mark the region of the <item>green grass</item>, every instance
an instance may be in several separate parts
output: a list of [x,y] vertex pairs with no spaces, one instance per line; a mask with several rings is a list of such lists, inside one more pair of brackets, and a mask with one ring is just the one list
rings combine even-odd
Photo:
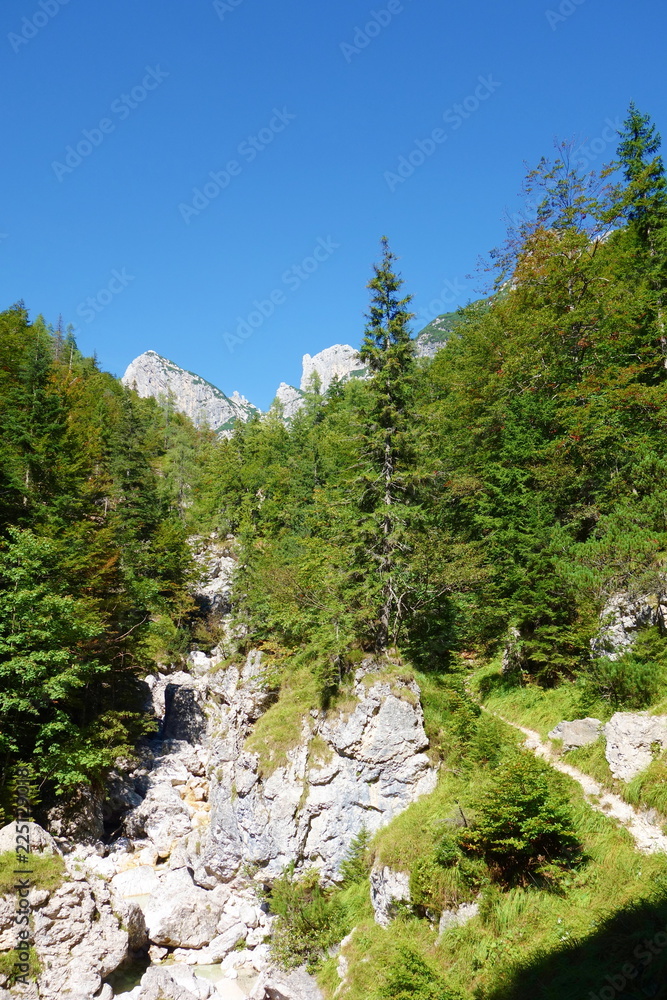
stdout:
[[[355,932],[343,951],[349,965],[345,986],[337,994],[338,1000],[384,1000],[391,985],[391,974],[407,948],[445,981],[449,995],[478,1000],[527,1000],[538,995],[543,1000],[588,1000],[589,994],[605,985],[604,975],[613,969],[614,955],[605,950],[607,940],[616,940],[616,925],[624,926],[630,938],[649,931],[667,893],[667,858],[661,855],[639,856],[630,835],[613,821],[588,807],[578,783],[553,771],[553,782],[567,794],[585,860],[570,870],[556,892],[534,887],[502,890],[488,881],[482,888],[480,915],[461,928],[450,930],[438,941],[436,924],[408,913],[396,918],[387,930],[377,926],[370,915],[357,921]],[[461,760],[458,775],[453,768],[442,769],[436,790],[409,807],[375,837],[371,846],[375,862],[412,875],[428,872],[438,841],[459,822],[461,809],[469,822],[474,819],[473,803],[482,788],[493,780],[494,766]],[[339,986],[335,958],[325,963],[317,976],[328,1000]],[[514,731],[502,725],[501,743],[510,747],[515,741]],[[443,731],[455,729],[453,718],[442,718]],[[542,702],[540,709],[543,726],[552,722]],[[459,903],[466,895],[454,892],[448,903]],[[586,748],[592,765],[599,748]],[[570,957],[560,966],[558,956],[565,950]],[[550,971],[548,976],[538,975],[544,964]],[[431,711],[438,698],[430,691]],[[426,991],[423,996],[448,995]],[[481,728],[489,721],[483,716],[479,722]],[[530,989],[522,987],[523,979],[531,983]],[[476,737],[467,744],[474,751]],[[524,721],[537,728],[531,717]]]
[[648,769],[633,779],[628,785],[624,786],[624,796],[628,802],[643,808],[656,809],[667,822],[667,754],[663,753],[649,765]]
[[[549,732],[560,721],[592,716],[607,722],[614,710],[608,703],[601,701],[583,708],[580,698],[580,690],[574,683],[565,683],[550,689],[540,688],[533,684],[519,685],[502,676],[499,665],[495,662],[475,672],[470,681],[470,690],[481,699],[486,708],[501,715],[509,721],[536,730],[545,741]],[[604,788],[617,794],[630,804],[642,809],[655,809],[667,824],[667,753],[654,761],[647,770],[628,784],[613,777],[605,756],[605,741],[602,736],[596,743],[564,753],[563,759],[599,782]],[[667,712],[667,703],[662,701],[648,708],[651,713]],[[554,740],[554,748],[558,749],[558,743]]]
[[23,866],[29,869],[30,875],[17,875],[15,871],[17,864],[15,852],[9,851],[0,855],[0,896],[10,894],[14,891],[17,878],[30,878],[31,885],[39,889],[45,889],[51,892],[60,887],[65,879],[66,873],[65,863],[59,855],[51,854],[29,854],[29,865]]
[[607,721],[613,713],[613,709],[604,700],[582,708],[581,689],[573,682],[564,682],[553,688],[543,688],[534,683],[521,684],[503,675],[498,662],[494,662],[474,672],[470,680],[470,690],[490,711],[498,713],[511,722],[533,729],[545,740],[549,732],[561,721],[569,721],[587,716]]
[[4,978],[8,987],[12,987],[16,983],[17,977],[25,975],[29,980],[33,981],[37,979],[41,971],[41,966],[35,950],[32,946],[29,949],[29,955],[28,962],[29,970],[25,973],[18,970],[16,966],[19,961],[18,952],[15,948],[7,952],[0,953],[0,982]]

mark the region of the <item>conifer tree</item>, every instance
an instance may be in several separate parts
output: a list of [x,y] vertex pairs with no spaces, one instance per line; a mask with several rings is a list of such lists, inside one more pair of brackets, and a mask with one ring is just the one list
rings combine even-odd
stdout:
[[412,456],[409,438],[409,414],[411,395],[410,377],[414,364],[414,345],[408,326],[414,315],[407,310],[412,296],[398,297],[403,280],[393,269],[397,258],[390,249],[387,237],[382,237],[382,263],[374,265],[374,275],[367,286],[372,292],[371,305],[363,343],[359,353],[370,374],[368,407],[363,416],[362,433],[362,451],[368,466],[362,480],[361,508],[364,513],[364,558],[372,563],[378,576],[380,603],[375,638],[376,649],[383,650],[395,639],[404,610],[405,594],[401,591],[397,571],[406,551],[406,508],[411,498],[411,484],[408,472]]
[[620,142],[617,150],[626,185],[621,197],[621,209],[630,226],[631,234],[636,236],[639,247],[638,262],[648,283],[654,300],[653,311],[665,367],[667,367],[667,339],[664,315],[664,293],[667,282],[667,182],[662,158],[660,154],[661,138],[649,116],[641,113],[632,101],[620,135]]

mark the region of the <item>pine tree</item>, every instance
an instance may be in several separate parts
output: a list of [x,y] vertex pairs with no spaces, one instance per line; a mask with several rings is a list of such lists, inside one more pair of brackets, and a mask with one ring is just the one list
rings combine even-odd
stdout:
[[641,114],[632,101],[622,130],[617,152],[626,184],[620,203],[621,211],[629,223],[631,236],[636,236],[638,246],[637,263],[643,272],[642,277],[647,280],[654,300],[653,310],[665,368],[667,365],[667,340],[664,315],[664,296],[667,283],[667,180],[660,152],[661,138],[649,116]]
[[367,286],[372,292],[371,305],[364,339],[359,354],[370,373],[368,411],[363,415],[362,449],[367,468],[362,480],[361,509],[364,515],[364,535],[363,558],[373,566],[379,578],[380,602],[375,638],[376,649],[383,650],[396,638],[404,611],[405,595],[400,588],[398,569],[405,556],[407,511],[412,491],[409,469],[413,457],[409,439],[409,415],[412,388],[410,378],[414,365],[414,345],[408,325],[414,315],[407,310],[412,296],[398,297],[403,280],[393,269],[397,258],[390,249],[387,237],[382,237],[382,263],[374,265],[374,275]]

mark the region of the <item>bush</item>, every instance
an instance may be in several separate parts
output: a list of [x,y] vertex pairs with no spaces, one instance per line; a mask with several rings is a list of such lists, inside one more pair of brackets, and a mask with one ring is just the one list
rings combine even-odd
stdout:
[[348,931],[343,908],[334,891],[320,886],[318,870],[311,869],[297,878],[294,873],[294,864],[290,864],[275,882],[268,896],[271,910],[277,917],[272,944],[274,957],[283,968],[290,969],[305,963],[311,972],[315,969],[329,948],[338,943]]
[[566,797],[556,790],[552,773],[525,751],[515,751],[496,771],[492,785],[476,802],[476,820],[473,828],[462,831],[460,843],[465,850],[485,859],[495,880],[503,885],[536,883],[556,887],[564,869],[581,859],[581,851]]
[[582,701],[584,705],[601,697],[610,703],[614,709],[643,709],[656,700],[667,679],[667,638],[661,636],[656,626],[639,631],[632,648],[615,659],[601,657],[593,661],[585,672],[582,683],[583,692]]
[[403,946],[398,949],[397,956],[390,966],[386,980],[380,988],[378,995],[383,1000],[460,1000],[460,994],[449,989],[444,979],[422,959],[420,955],[409,947]]

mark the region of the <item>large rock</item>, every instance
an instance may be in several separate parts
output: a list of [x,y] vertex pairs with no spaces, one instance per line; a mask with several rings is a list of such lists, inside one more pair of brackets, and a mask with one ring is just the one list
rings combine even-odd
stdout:
[[289,973],[273,970],[261,976],[250,995],[249,1000],[323,1000],[323,995],[313,977],[308,974],[304,966]]
[[599,636],[591,643],[593,653],[598,656],[606,656],[613,661],[630,649],[634,643],[639,629],[658,625],[664,632],[667,628],[667,607],[663,602],[662,598],[656,595],[638,595],[618,594],[609,599],[600,617],[601,625]]
[[549,738],[561,740],[563,744],[563,751],[567,751],[589,745],[596,742],[600,735],[603,724],[600,720],[588,717],[583,719],[561,722],[548,733]]
[[438,928],[439,936],[441,936],[449,930],[463,926],[479,914],[479,904],[475,902],[464,903],[454,909],[444,910],[441,915]]
[[[260,866],[266,878],[276,877],[291,860],[299,866],[317,866],[326,881],[335,881],[352,839],[364,829],[374,833],[419,797],[435,789],[436,773],[424,751],[428,745],[416,684],[399,681],[376,681],[360,672],[355,689],[358,701],[354,711],[327,719],[309,717],[302,722],[302,739],[287,755],[287,762],[267,777],[261,776],[255,756],[239,752],[237,724],[231,725],[227,736],[217,744],[216,779],[211,788],[211,830],[195,873],[196,882],[207,885],[206,878],[229,881],[245,862]],[[309,752],[314,735],[326,752],[320,757]]]
[[606,740],[606,757],[613,775],[622,780],[628,782],[648,767],[654,758],[654,751],[667,749],[667,716],[650,716],[646,713],[619,713],[614,715],[604,728]]
[[[36,823],[30,822],[26,833],[24,823],[21,823],[21,833],[28,840],[31,852],[37,853],[62,854],[54,838],[46,831]],[[17,824],[13,822],[0,829],[0,854],[15,851],[17,846]],[[25,847],[25,840],[21,840],[21,845]]]
[[200,978],[196,977],[192,969],[186,966],[173,965],[168,967],[162,966],[154,966],[149,968],[142,978],[140,985],[129,992],[115,996],[117,1000],[206,1000],[217,995],[213,986]]
[[151,942],[160,946],[198,949],[210,943],[216,936],[218,924],[223,914],[225,897],[216,891],[207,891],[195,885],[189,871],[184,868],[165,873],[143,908],[148,935]]
[[168,857],[178,841],[189,833],[192,828],[189,811],[177,788],[169,783],[152,784],[141,805],[131,811],[125,819],[125,828],[128,835],[133,838],[148,838],[153,844],[159,856],[164,858]]
[[[128,935],[112,907],[108,889],[77,874],[77,881],[69,880],[53,891],[38,889],[30,890],[29,901],[32,911],[34,944],[41,967],[34,993],[27,992],[20,995],[38,997],[42,1000],[91,1000],[99,994],[103,979],[121,965],[128,955]],[[15,899],[0,900],[0,951],[15,947]],[[0,976],[0,988],[5,985]]]
[[370,894],[376,922],[381,926],[387,927],[396,914],[401,904],[410,905],[410,878],[408,873],[397,872],[386,866],[375,866],[372,870],[370,876]]

